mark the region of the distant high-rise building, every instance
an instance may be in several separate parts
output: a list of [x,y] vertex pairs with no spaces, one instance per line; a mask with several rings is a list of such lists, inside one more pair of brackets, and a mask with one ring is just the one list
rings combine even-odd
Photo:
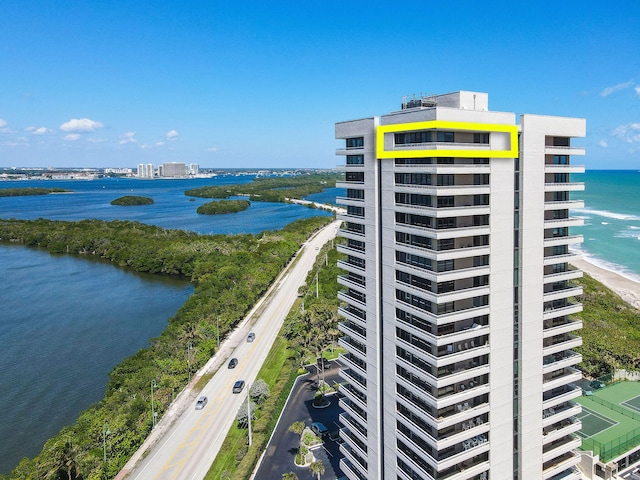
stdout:
[[152,164],[138,164],[137,172],[137,176],[141,178],[153,178],[154,176],[154,165]]
[[188,175],[186,163],[180,162],[166,162],[162,164],[161,173],[159,173],[159,176],[164,177],[184,177]]
[[515,113],[488,111],[488,94],[464,91],[404,100],[401,110],[381,116],[336,123],[336,138],[346,141],[336,154],[345,156],[345,181],[338,184],[347,191],[337,202],[346,207],[340,235],[347,241],[338,248],[347,257],[338,264],[347,272],[338,279],[345,289],[339,293],[342,332],[344,393],[341,436],[342,470],[352,480],[480,479],[579,480],[579,414],[582,408],[572,400],[581,395],[579,363],[582,356],[572,350],[582,342],[574,333],[583,323],[572,316],[583,309],[576,299],[583,290],[571,282],[583,274],[568,264],[579,256],[568,248],[583,238],[568,231],[584,221],[569,216],[569,209],[584,206],[569,195],[585,186],[570,179],[571,174],[584,172],[584,166],[572,165],[573,156],[584,155],[584,148],[572,146],[572,138],[586,136],[585,119],[523,114],[517,125]]
[[188,174],[191,176],[197,176],[199,172],[199,164],[190,164],[188,170]]

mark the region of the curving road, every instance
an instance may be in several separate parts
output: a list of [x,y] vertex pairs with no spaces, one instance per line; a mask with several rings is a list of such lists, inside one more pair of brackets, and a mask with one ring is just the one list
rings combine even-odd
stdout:
[[[152,479],[171,480],[198,480],[203,479],[220,448],[252,383],[255,379],[285,319],[297,296],[298,289],[304,282],[321,247],[335,237],[340,221],[334,221],[305,243],[293,265],[283,272],[267,294],[254,308],[236,330],[223,342],[219,351],[192,381],[190,386],[180,395],[144,444],[115,479],[148,480]],[[194,410],[196,395],[191,389],[201,375],[208,371],[215,371],[214,376],[198,395],[206,395],[210,401],[202,410]],[[241,394],[232,394],[233,383],[241,378],[247,383]],[[232,357],[238,358],[239,362],[235,369],[228,369],[225,362]],[[245,338],[250,331],[255,332],[255,342],[248,343]]]

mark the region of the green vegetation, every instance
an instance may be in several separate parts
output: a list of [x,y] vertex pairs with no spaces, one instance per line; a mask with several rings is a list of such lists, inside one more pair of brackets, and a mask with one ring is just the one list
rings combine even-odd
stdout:
[[590,377],[596,377],[611,373],[614,369],[622,368],[634,371],[640,371],[640,311],[632,307],[609,289],[585,273],[583,278],[578,282],[583,288],[584,293],[581,300],[583,304],[583,312],[575,316],[583,320],[583,328],[579,333],[583,340],[583,345],[575,350],[583,355],[583,361],[580,365],[581,369]]
[[[325,245],[321,250],[313,268],[307,277],[307,285],[315,281],[317,272],[319,281],[318,297],[316,297],[315,282],[312,289],[303,287],[304,297],[298,300],[290,312],[257,378],[265,381],[269,387],[271,394],[262,406],[256,410],[255,420],[252,425],[253,437],[252,447],[247,448],[247,433],[246,425],[235,425],[229,432],[205,480],[215,480],[228,478],[236,480],[245,480],[250,478],[261,453],[265,449],[296,378],[300,372],[298,366],[314,362],[318,351],[335,347],[332,343],[337,337],[337,292],[339,287],[337,276],[340,271],[336,265],[339,254],[331,245]],[[308,328],[310,319],[314,322],[313,329]],[[311,339],[312,333],[323,340]],[[321,324],[328,319],[332,320],[325,325]],[[306,311],[301,312],[303,304]]]
[[[330,221],[331,217],[314,217],[292,223],[280,231],[268,231],[255,235],[202,235],[176,230],[168,230],[135,222],[86,220],[78,222],[63,222],[40,219],[32,221],[0,220],[0,241],[45,248],[52,253],[64,252],[98,256],[138,271],[182,275],[190,278],[195,290],[159,337],[150,340],[149,346],[126,359],[111,372],[104,398],[82,413],[76,422],[45,443],[41,452],[33,459],[24,458],[6,479],[100,479],[113,478],[140,445],[151,430],[150,398],[153,381],[157,387],[153,392],[156,411],[162,416],[170,404],[174,392],[180,391],[187,383],[190,363],[192,372],[201,367],[217,349],[217,318],[222,338],[243,318],[310,234]],[[275,421],[277,415],[264,415],[262,428],[256,420],[256,441]],[[260,408],[266,411],[271,403],[280,405],[275,386],[269,385],[272,393]],[[103,438],[106,427],[110,432],[106,439],[107,461],[103,463]],[[293,375],[283,371],[276,382],[288,383]],[[265,375],[265,381],[275,375]]]
[[57,188],[38,188],[32,187],[30,188],[14,188],[0,189],[0,197],[19,196],[26,196],[45,195],[53,193],[69,193],[70,191],[65,189]]
[[140,196],[124,196],[119,198],[112,201],[111,205],[124,206],[128,206],[147,205],[155,203],[152,198]]
[[341,178],[338,174],[315,174],[292,177],[259,178],[248,184],[244,184],[202,187],[185,191],[185,195],[203,198],[216,198],[225,199],[233,196],[246,195],[253,201],[277,202],[284,203],[287,198],[294,199],[301,199],[308,195],[321,192],[326,188],[335,187],[335,181]]
[[247,209],[250,205],[250,201],[246,200],[221,200],[217,201],[213,201],[202,205],[197,208],[197,214],[222,214],[239,212]]

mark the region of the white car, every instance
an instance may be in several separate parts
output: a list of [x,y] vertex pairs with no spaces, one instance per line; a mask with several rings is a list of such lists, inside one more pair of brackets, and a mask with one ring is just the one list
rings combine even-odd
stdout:
[[198,410],[203,409],[206,405],[208,401],[208,399],[206,396],[203,396],[199,397],[195,405],[195,409]]

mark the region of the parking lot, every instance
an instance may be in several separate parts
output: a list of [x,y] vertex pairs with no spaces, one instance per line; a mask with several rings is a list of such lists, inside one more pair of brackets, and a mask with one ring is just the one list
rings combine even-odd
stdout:
[[[311,367],[312,373],[298,379],[295,383],[290,397],[254,478],[264,480],[281,480],[282,474],[293,471],[297,474],[300,480],[316,480],[315,476],[311,475],[309,468],[295,466],[294,459],[299,443],[299,436],[289,431],[289,427],[296,421],[303,421],[308,428],[312,422],[321,422],[327,427],[329,434],[324,439],[324,444],[312,451],[317,460],[322,460],[326,471],[322,476],[323,480],[330,480],[344,476],[339,468],[339,441],[337,433],[339,427],[337,422],[339,414],[344,411],[338,405],[338,398],[334,395],[328,397],[332,403],[327,407],[319,409],[312,406],[317,388],[315,367]],[[325,380],[330,386],[339,381],[337,363],[330,362],[325,370]]]

